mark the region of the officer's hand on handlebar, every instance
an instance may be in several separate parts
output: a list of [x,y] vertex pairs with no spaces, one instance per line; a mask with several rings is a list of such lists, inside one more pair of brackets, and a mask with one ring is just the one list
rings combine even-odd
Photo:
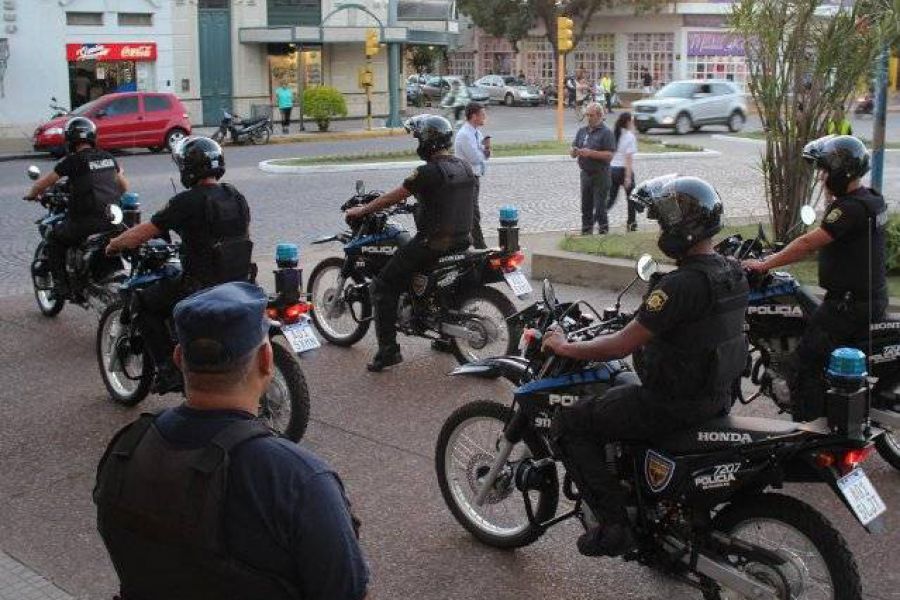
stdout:
[[741,265],[744,270],[753,273],[765,274],[768,270],[763,260],[749,259],[742,261]]
[[120,248],[114,244],[112,239],[108,244],[105,249],[105,254],[108,256],[112,256],[120,252]]
[[558,326],[555,326],[548,329],[544,334],[542,345],[542,351],[556,354],[560,347],[567,342],[566,336]]
[[359,206],[348,209],[344,214],[346,223],[350,224],[354,221],[358,220],[367,214],[365,207]]
[[24,202],[25,201],[37,201],[39,197],[35,196],[29,196],[27,195],[23,197]]

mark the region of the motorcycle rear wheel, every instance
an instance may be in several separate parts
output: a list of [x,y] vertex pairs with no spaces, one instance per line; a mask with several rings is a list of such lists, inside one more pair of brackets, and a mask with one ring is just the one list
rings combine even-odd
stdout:
[[892,432],[886,431],[875,440],[875,446],[880,456],[894,468],[900,470],[900,439],[897,432]]
[[[123,345],[128,343],[126,336],[129,330],[120,320],[123,307],[121,301],[117,301],[106,308],[100,319],[96,340],[96,354],[103,383],[113,401],[124,406],[135,406],[147,397],[153,378],[153,369],[148,367],[153,363],[144,349],[138,354],[129,352]],[[119,364],[114,367],[113,358],[118,358],[117,362],[121,363],[122,353],[128,364]]]
[[252,132],[249,137],[251,144],[268,144],[270,137],[270,131],[268,127],[260,127]]
[[468,329],[480,334],[480,339],[474,341],[461,339],[454,336],[451,340],[451,349],[461,365],[490,357],[514,354],[522,332],[512,328],[506,319],[516,313],[515,305],[501,291],[484,285],[471,291],[459,301],[458,311],[475,315],[467,325]]
[[[713,529],[779,554],[786,562],[778,567],[753,561],[738,567],[747,575],[756,580],[778,588],[786,581],[790,588],[788,597],[815,600],[862,600],[861,582],[858,567],[846,541],[827,519],[809,505],[795,498],[780,494],[768,493],[745,498],[723,509],[713,520]],[[721,590],[719,595],[721,599],[743,598],[730,590]]]
[[[43,277],[44,281],[39,281],[38,276],[32,274],[32,280],[35,298],[36,302],[41,313],[47,317],[55,317],[64,307],[65,303],[65,299],[52,297],[52,288],[54,284],[52,271],[48,269],[47,275]],[[47,263],[49,259],[47,255],[46,246],[46,242],[41,242],[35,252],[35,261],[41,260]]]
[[[523,498],[513,482],[515,466],[512,462],[528,458],[540,459],[551,455],[547,443],[532,433],[514,448],[506,467],[497,480],[482,506],[477,506],[474,501],[480,479],[486,475],[498,451],[499,436],[511,415],[510,409],[496,402],[483,400],[466,404],[455,411],[443,425],[436,445],[435,464],[439,486],[445,502],[456,520],[477,539],[490,546],[505,549],[517,548],[531,544],[542,536],[543,530],[531,524],[528,520]],[[554,477],[554,484],[542,490],[529,492],[537,521],[544,522],[555,516],[559,498],[559,483]]]
[[275,370],[273,378],[259,402],[258,414],[263,422],[284,437],[298,443],[307,430],[310,408],[310,400],[308,387],[297,356],[280,341],[272,340]]
[[309,278],[307,289],[313,308],[311,315],[316,329],[329,342],[339,346],[352,346],[366,335],[371,323],[372,308],[370,299],[367,293],[353,304],[359,305],[354,313],[363,321],[357,322],[351,314],[351,305],[344,301],[344,295],[349,284],[357,285],[364,282],[356,278],[346,280],[343,289],[339,290],[335,288],[340,273],[344,265],[344,259],[337,257],[330,257],[320,262],[313,270]]

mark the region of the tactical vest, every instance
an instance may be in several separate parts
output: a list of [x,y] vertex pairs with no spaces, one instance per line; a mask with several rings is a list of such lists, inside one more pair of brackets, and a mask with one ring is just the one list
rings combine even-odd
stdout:
[[122,600],[243,600],[255,598],[270,600],[300,599],[299,594],[293,586],[276,575],[262,572],[234,559],[226,548],[224,515],[230,452],[247,440],[275,434],[257,420],[244,420],[233,423],[218,433],[207,446],[191,450],[177,449],[165,440],[153,424],[154,415],[144,414],[140,419],[120,431],[110,444],[99,466],[93,496],[98,512],[98,527],[120,580]]
[[860,203],[865,209],[868,223],[863,227],[859,227],[855,233],[833,241],[822,248],[819,253],[819,283],[828,293],[829,298],[842,299],[848,291],[857,302],[871,300],[887,302],[885,243],[885,229],[888,218],[887,207],[882,197],[871,191],[863,197],[858,193],[847,195],[841,200]]
[[699,320],[679,324],[661,335],[653,337],[641,352],[637,362],[641,379],[644,386],[666,398],[688,402],[714,403],[713,408],[726,408],[730,403],[733,385],[745,368],[748,355],[748,344],[743,332],[749,289],[746,278],[738,263],[721,258],[718,264],[689,260],[679,268],[700,273],[709,289],[712,300],[711,310]]
[[473,219],[476,179],[469,165],[456,157],[448,156],[434,159],[433,164],[437,166],[442,175],[441,183],[434,189],[423,192],[419,202],[416,214],[416,225],[420,236],[424,236],[430,249],[442,251],[468,246],[471,242],[470,236]]
[[[221,185],[202,189],[205,203],[204,211],[208,238],[204,240],[191,240],[185,256],[185,270],[202,288],[232,281],[245,281],[249,278],[253,245],[248,232],[250,217],[249,208],[244,197],[232,186],[228,184]],[[204,264],[204,268],[195,269],[195,263]],[[233,231],[243,231],[235,236]]]

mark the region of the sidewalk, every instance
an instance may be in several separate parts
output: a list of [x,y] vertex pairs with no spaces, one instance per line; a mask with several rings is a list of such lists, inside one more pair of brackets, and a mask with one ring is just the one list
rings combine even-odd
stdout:
[[56,586],[40,575],[12,557],[0,551],[0,600],[74,600],[73,596]]

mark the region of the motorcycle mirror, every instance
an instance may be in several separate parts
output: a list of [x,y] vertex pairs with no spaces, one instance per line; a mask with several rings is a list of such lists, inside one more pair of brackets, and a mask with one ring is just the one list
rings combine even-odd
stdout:
[[36,180],[40,178],[41,172],[39,168],[35,165],[32,165],[27,168],[26,173],[29,179]]
[[115,205],[109,205],[109,210],[110,222],[114,225],[120,225],[123,221],[123,211],[119,206]]
[[363,180],[356,180],[356,191],[357,195],[361,195],[365,194],[365,185]]
[[809,226],[815,223],[816,217],[815,209],[809,205],[805,205],[801,208],[800,215],[801,220],[804,225]]
[[659,265],[650,254],[644,254],[636,261],[636,271],[639,278],[645,282],[649,282],[653,274],[657,273]]
[[543,299],[545,304],[554,311],[558,303],[557,299],[555,295],[555,291],[552,285],[548,279],[543,279]]

